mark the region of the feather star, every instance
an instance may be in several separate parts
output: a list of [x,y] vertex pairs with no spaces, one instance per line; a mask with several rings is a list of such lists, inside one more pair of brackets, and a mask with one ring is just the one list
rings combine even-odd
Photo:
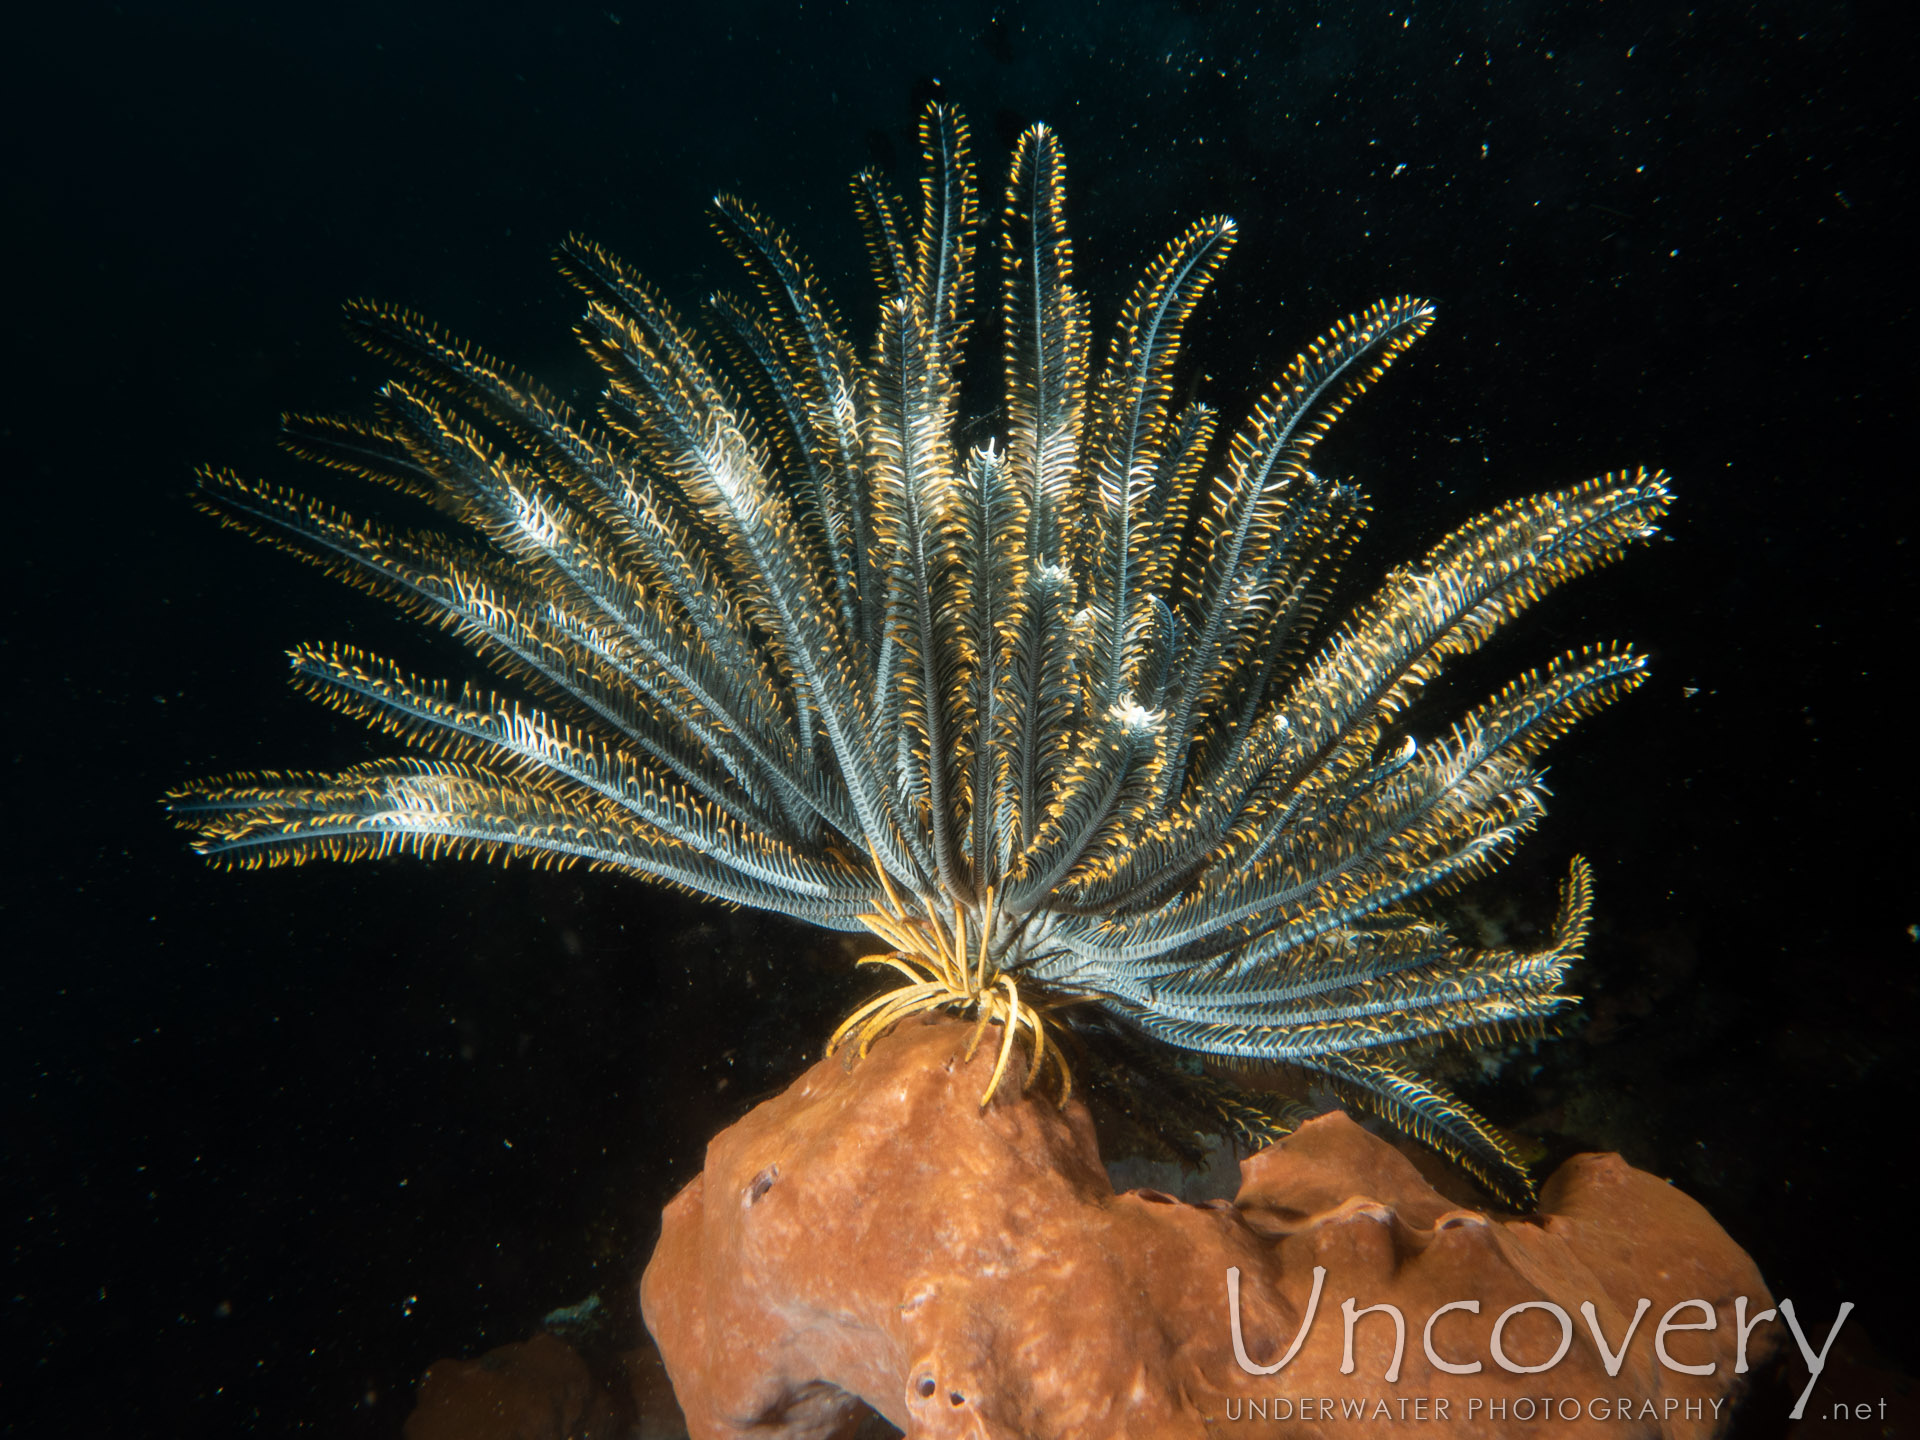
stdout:
[[881,299],[864,349],[786,234],[736,198],[716,200],[717,225],[752,290],[711,296],[699,331],[602,248],[571,239],[561,265],[586,298],[581,336],[607,381],[596,415],[577,415],[546,388],[404,310],[363,302],[348,311],[360,339],[399,367],[371,420],[289,419],[291,449],[423,500],[447,521],[408,531],[363,522],[296,492],[209,469],[200,476],[204,508],[457,635],[529,700],[421,680],[344,645],[303,645],[290,653],[297,687],[408,740],[418,753],[329,774],[241,774],[183,787],[168,798],[203,853],[241,866],[393,854],[477,854],[613,868],[717,899],[885,939],[901,983],[854,1012],[835,1039],[859,1052],[904,1017],[939,1009],[975,1016],[974,1043],[999,1028],[989,1100],[1023,1040],[1028,1084],[1052,1069],[1064,1099],[1070,1049],[1154,1113],[1263,1140],[1288,1129],[1300,1107],[1229,1078],[1235,1067],[1299,1071],[1438,1148],[1509,1197],[1529,1193],[1515,1144],[1420,1068],[1436,1044],[1525,1035],[1575,1002],[1562,985],[1589,926],[1591,874],[1576,860],[1548,943],[1532,951],[1470,948],[1450,933],[1431,898],[1499,865],[1543,813],[1539,754],[1578,720],[1641,682],[1645,659],[1618,646],[1586,648],[1520,677],[1427,744],[1400,735],[1421,687],[1544,594],[1652,535],[1670,500],[1663,475],[1624,472],[1502,506],[1465,524],[1332,624],[1334,580],[1365,518],[1361,494],[1309,465],[1327,426],[1432,323],[1428,303],[1393,298],[1339,324],[1284,370],[1220,446],[1218,413],[1177,384],[1183,330],[1237,237],[1229,218],[1195,222],[1149,262],[1099,351],[1064,220],[1065,168],[1056,134],[1040,125],[1020,136],[1009,171],[1000,237],[1003,434],[964,453],[956,435],[980,221],[965,122],[937,104],[919,125],[925,165],[916,215],[871,171],[853,182]]

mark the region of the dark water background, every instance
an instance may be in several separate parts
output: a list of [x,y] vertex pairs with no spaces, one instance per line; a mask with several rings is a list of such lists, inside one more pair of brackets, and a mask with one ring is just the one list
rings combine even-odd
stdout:
[[1639,462],[1672,470],[1679,499],[1666,542],[1555,598],[1467,678],[1479,686],[1580,641],[1630,636],[1654,656],[1653,682],[1560,747],[1552,817],[1499,887],[1538,920],[1571,854],[1596,861],[1601,921],[1582,978],[1590,1022],[1478,1097],[1495,1118],[1568,1148],[1615,1147],[1701,1198],[1820,1329],[1847,1299],[1850,1365],[1911,1374],[1918,1316],[1905,1280],[1916,967],[1910,669],[1913,653],[1912,82],[1896,63],[1910,24],[1852,4],[1468,4],[636,5],[607,8],[75,6],[8,22],[4,455],[10,752],[1,1047],[7,1265],[0,1433],[395,1435],[426,1363],[526,1336],[548,1310],[594,1293],[626,1306],[661,1203],[697,1171],[706,1137],[798,1072],[854,995],[834,940],[595,875],[404,862],[232,876],[190,857],[155,800],[185,777],[251,767],[331,768],[392,747],[285,691],[280,650],[299,639],[346,639],[434,673],[469,674],[465,656],[283,557],[216,530],[185,501],[197,463],[328,486],[274,448],[279,411],[364,407],[381,369],[340,337],[337,303],[364,294],[410,304],[561,385],[589,383],[549,251],[571,229],[599,238],[687,305],[734,276],[700,209],[718,188],[751,197],[793,230],[858,317],[869,295],[845,177],[871,163],[912,184],[914,112],[935,87],[972,117],[991,214],[1011,136],[1042,117],[1064,136],[1081,270],[1108,320],[1136,266],[1183,223],[1225,209],[1244,233],[1188,353],[1228,415],[1308,338],[1380,295],[1415,291],[1439,302],[1440,325],[1339,428],[1322,467],[1359,478],[1377,509],[1351,573],[1363,583],[1494,501]]

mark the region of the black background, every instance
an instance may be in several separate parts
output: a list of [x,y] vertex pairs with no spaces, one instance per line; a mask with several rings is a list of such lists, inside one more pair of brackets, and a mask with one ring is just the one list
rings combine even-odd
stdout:
[[1571,1144],[1617,1148],[1703,1199],[1822,1333],[1845,1298],[1851,1364],[1911,1371],[1916,1314],[1900,1278],[1915,982],[1910,666],[1912,658],[1911,82],[1895,62],[1908,37],[1850,4],[1236,4],[652,6],[598,8],[96,6],[10,24],[7,64],[5,502],[10,753],[4,979],[6,1331],[0,1425],[6,1434],[395,1434],[425,1363],[527,1335],[545,1311],[593,1292],[627,1307],[662,1202],[697,1170],[706,1136],[799,1071],[854,995],[838,940],[662,895],[609,876],[402,862],[231,875],[191,858],[156,801],[183,778],[246,767],[330,768],[391,747],[286,692],[280,650],[299,639],[347,639],[433,672],[468,674],[465,656],[283,557],[216,530],[185,498],[198,463],[327,486],[274,448],[278,413],[363,407],[381,372],[339,334],[338,302],[363,293],[409,304],[560,384],[589,384],[548,255],[570,229],[601,239],[686,305],[734,277],[701,212],[716,189],[750,196],[794,231],[858,318],[868,295],[845,177],[871,163],[912,184],[914,110],[936,88],[972,117],[990,215],[1011,135],[1044,117],[1066,142],[1080,270],[1109,318],[1134,269],[1180,224],[1225,209],[1243,236],[1188,351],[1202,391],[1228,410],[1337,317],[1393,292],[1433,297],[1441,323],[1329,441],[1322,467],[1357,477],[1375,501],[1356,586],[1496,500],[1637,463],[1669,468],[1679,498],[1666,540],[1552,601],[1464,678],[1457,699],[1575,642],[1629,636],[1654,656],[1654,680],[1555,754],[1553,816],[1498,887],[1537,921],[1571,854],[1596,861],[1601,922],[1582,976],[1590,1023],[1481,1096],[1496,1118]]

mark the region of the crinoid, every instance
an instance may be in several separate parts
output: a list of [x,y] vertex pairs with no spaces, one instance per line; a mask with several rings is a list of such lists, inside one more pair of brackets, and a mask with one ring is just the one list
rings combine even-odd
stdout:
[[1428,304],[1395,298],[1338,325],[1291,365],[1216,450],[1216,411],[1175,398],[1182,330],[1236,237],[1228,218],[1196,222],[1149,262],[1098,355],[1063,219],[1065,176],[1056,135],[1035,126],[1013,153],[1002,233],[1003,436],[963,455],[956,437],[978,218],[965,124],[939,105],[920,124],[926,167],[916,219],[872,172],[853,185],[881,295],[870,345],[858,345],[787,235],[735,198],[717,200],[717,224],[757,294],[711,298],[703,340],[650,288],[594,244],[570,240],[561,264],[587,298],[582,338],[607,379],[598,416],[576,416],[547,389],[401,309],[358,303],[348,313],[362,341],[401,367],[370,420],[290,420],[291,449],[422,499],[478,537],[366,524],[299,494],[211,470],[200,477],[205,508],[454,633],[532,695],[532,704],[418,679],[341,645],[294,649],[294,683],[426,751],[329,775],[257,774],[192,785],[169,798],[204,854],[244,865],[393,854],[476,853],[617,868],[723,900],[885,938],[904,980],[841,1027],[857,1049],[909,1014],[949,1009],[1001,1028],[990,1098],[1024,1033],[1029,1083],[1069,1045],[1187,1117],[1199,1109],[1257,1139],[1286,1127],[1286,1104],[1214,1072],[1235,1066],[1290,1066],[1369,1106],[1509,1193],[1526,1191],[1526,1170],[1499,1132],[1415,1068],[1438,1041],[1523,1033],[1574,1002],[1561,985],[1586,931],[1591,882],[1576,862],[1550,943],[1534,952],[1469,949],[1424,900],[1500,864],[1543,811],[1536,757],[1575,721],[1639,683],[1644,660],[1620,648],[1586,649],[1522,677],[1428,744],[1398,736],[1415,693],[1541,595],[1651,534],[1669,499],[1660,475],[1622,473],[1499,507],[1446,538],[1331,627],[1321,615],[1364,514],[1359,492],[1308,467],[1327,425],[1431,323]]

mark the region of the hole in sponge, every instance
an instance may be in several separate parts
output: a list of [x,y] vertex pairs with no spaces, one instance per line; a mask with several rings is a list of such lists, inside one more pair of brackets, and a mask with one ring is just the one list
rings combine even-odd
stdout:
[[750,1206],[762,1199],[778,1177],[779,1172],[777,1164],[763,1169],[749,1184],[745,1198],[746,1204]]

